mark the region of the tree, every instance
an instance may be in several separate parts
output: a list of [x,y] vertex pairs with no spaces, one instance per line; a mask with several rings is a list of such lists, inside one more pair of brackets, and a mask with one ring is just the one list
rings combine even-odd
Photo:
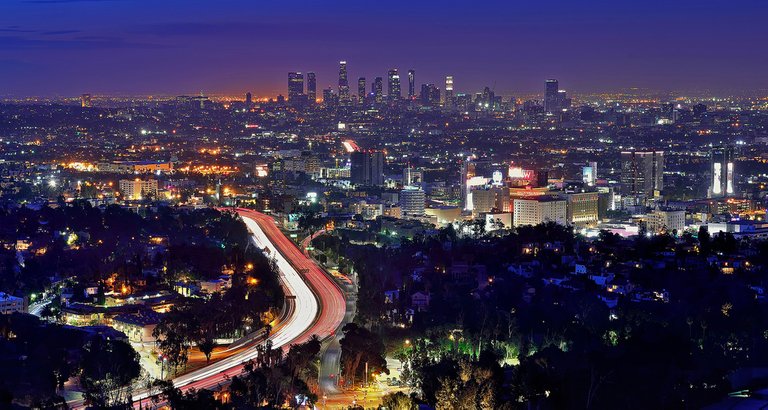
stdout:
[[130,345],[124,342],[114,340],[108,341],[96,336],[85,347],[85,351],[82,361],[82,372],[80,378],[81,385],[84,389],[84,396],[87,404],[99,408],[127,405],[131,403],[132,382],[141,374],[141,368],[139,362],[139,356]]
[[308,232],[308,236],[312,236],[315,232],[323,226],[322,219],[318,212],[312,209],[307,209],[303,211],[299,217],[298,222],[298,227],[303,230]]
[[379,407],[380,410],[413,410],[418,407],[414,400],[409,396],[402,392],[398,391],[399,392],[389,393],[382,397],[382,403]]
[[705,256],[709,255],[711,251],[711,240],[710,235],[706,226],[702,225],[699,229],[698,233],[698,237],[700,253]]
[[233,378],[230,389],[232,404],[237,408],[276,408],[288,401],[292,401],[298,397],[304,397],[311,402],[317,399],[309,387],[309,383],[314,383],[318,376],[314,363],[314,359],[320,349],[320,340],[314,337],[306,343],[291,346],[287,355],[282,356],[282,349],[273,349],[269,340],[265,346],[259,346],[258,358],[245,364],[243,373]]
[[209,363],[211,355],[216,345],[215,341],[210,335],[206,335],[203,339],[198,342],[198,347],[201,352],[205,355],[207,363]]
[[340,340],[341,348],[341,364],[344,376],[346,380],[350,380],[354,384],[358,377],[366,378],[364,372],[367,368],[371,374],[377,374],[382,373],[389,374],[386,364],[384,345],[379,335],[371,332],[366,329],[361,327],[354,323],[349,323],[342,328],[345,337]]

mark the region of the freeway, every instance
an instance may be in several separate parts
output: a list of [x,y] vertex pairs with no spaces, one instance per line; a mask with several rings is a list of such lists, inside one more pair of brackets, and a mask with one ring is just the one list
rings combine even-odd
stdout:
[[[285,291],[286,298],[292,301],[289,314],[275,328],[270,337],[274,348],[280,348],[287,352],[291,345],[306,342],[315,334],[322,339],[334,336],[346,313],[346,301],[340,288],[310,259],[299,250],[279,229],[272,218],[264,214],[246,209],[238,208],[237,212],[241,217],[251,233],[254,243],[275,259],[279,272],[279,279]],[[257,356],[256,344],[249,348],[209,365],[177,377],[173,381],[175,386],[184,390],[192,388],[199,389],[214,389],[227,384],[230,378],[242,372],[243,364]],[[144,390],[136,393],[134,399],[137,404],[151,396],[151,392]],[[81,403],[69,403],[72,408],[83,407]]]

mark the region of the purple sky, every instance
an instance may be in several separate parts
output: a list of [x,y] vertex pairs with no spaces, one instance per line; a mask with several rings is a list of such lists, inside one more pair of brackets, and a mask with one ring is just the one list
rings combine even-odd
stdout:
[[768,92],[768,31],[764,21],[768,14],[768,0],[640,0],[475,1],[395,0],[382,1],[362,0],[293,1],[247,0],[0,0],[0,96],[107,94],[243,93],[250,90],[257,96],[285,94],[287,71],[316,71],[319,89],[336,83],[338,60],[347,60],[353,92],[357,77],[385,77],[388,68],[416,69],[417,83],[434,82],[442,88],[443,76],[453,74],[457,91],[476,92],[487,84],[503,95],[542,92],[545,78],[559,78],[562,88],[575,92],[608,91],[636,87],[687,92]]

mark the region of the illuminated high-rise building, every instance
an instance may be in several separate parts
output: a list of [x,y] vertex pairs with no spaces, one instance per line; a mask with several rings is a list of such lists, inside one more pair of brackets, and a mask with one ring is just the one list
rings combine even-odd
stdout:
[[408,95],[409,99],[413,99],[415,96],[415,70],[411,69],[412,70],[408,70]]
[[303,98],[304,92],[304,77],[302,73],[298,72],[288,72],[288,101],[296,102]]
[[383,102],[383,78],[381,77],[376,77],[372,85],[372,93],[374,96],[374,102],[379,103]]
[[472,157],[466,157],[462,163],[461,170],[461,177],[460,181],[461,189],[461,196],[462,208],[466,210],[471,210],[473,209],[471,201],[471,186],[470,182],[476,175],[476,164],[472,161]]
[[355,151],[350,154],[350,179],[353,184],[376,186],[380,186],[384,184],[384,155],[382,151]]
[[307,72],[307,97],[310,103],[316,102],[317,95],[316,90],[316,76],[314,72]]
[[338,86],[338,92],[339,100],[340,104],[344,105],[348,105],[350,101],[350,97],[348,80],[347,69],[347,65],[346,61],[340,61],[339,73]]
[[733,150],[731,147],[713,147],[710,152],[710,184],[708,192],[709,196],[713,198],[729,196],[735,193],[734,181],[735,177]]
[[425,214],[426,194],[420,187],[413,187],[409,186],[402,190],[399,195],[401,210],[404,216],[421,216]]
[[664,151],[625,151],[621,153],[621,162],[622,166],[621,173],[622,194],[626,196],[641,197],[655,197],[664,187],[663,179],[664,165]]
[[388,73],[388,92],[387,96],[390,101],[399,101],[402,97],[401,92],[401,88],[400,77],[397,69],[390,69]]
[[582,180],[584,184],[591,187],[595,186],[597,181],[597,162],[593,161],[589,161],[586,165],[582,167]]
[[85,108],[89,108],[92,107],[91,94],[82,94],[81,97],[81,107]]
[[365,102],[366,92],[366,78],[361,76],[358,80],[358,101],[361,105]]
[[544,108],[546,112],[551,113],[555,112],[559,110],[559,85],[558,80],[554,79],[548,79],[545,83]]
[[445,91],[443,99],[443,105],[447,108],[451,108],[454,104],[454,95],[453,80],[453,76],[446,76],[445,81]]
[[440,90],[433,84],[422,84],[420,98],[423,105],[428,106],[438,106],[440,102]]
[[339,100],[337,95],[333,92],[333,89],[329,87],[323,90],[323,102],[326,107],[333,107],[337,105]]
[[245,102],[246,108],[250,108],[252,105],[252,94],[249,92],[247,92],[245,98]]

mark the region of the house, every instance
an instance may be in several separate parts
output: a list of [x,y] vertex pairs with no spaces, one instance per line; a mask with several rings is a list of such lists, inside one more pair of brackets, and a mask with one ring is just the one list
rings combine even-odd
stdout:
[[230,287],[231,287],[231,276],[223,275],[218,278],[211,280],[205,280],[200,282],[200,286],[201,290],[210,294],[216,292],[220,292]]
[[567,279],[566,275],[562,274],[559,274],[555,273],[544,278],[544,282],[548,284],[554,285],[560,287]]
[[581,264],[574,264],[574,272],[572,272],[576,275],[583,275],[587,274],[587,269],[585,265]]
[[145,309],[138,312],[118,315],[112,321],[112,327],[126,335],[131,342],[138,343],[152,343],[156,341],[155,337],[152,334],[155,328],[160,321],[161,315],[149,309]]
[[598,298],[604,302],[609,309],[611,309],[615,308],[618,304],[618,295],[606,292],[601,292],[598,296]]
[[10,295],[0,292],[0,314],[10,314],[18,312],[21,313],[26,313],[27,308],[24,299]]
[[517,264],[512,264],[507,268],[509,272],[525,278],[529,278],[533,277],[534,271],[534,263],[519,263]]
[[604,274],[600,273],[602,274],[594,274],[589,276],[590,280],[591,280],[597,285],[604,288],[608,285],[606,284],[613,279],[613,275],[611,274]]
[[633,284],[625,278],[621,277],[614,278],[607,284],[606,289],[610,292],[625,295],[629,294],[633,289]]
[[179,293],[180,295],[188,297],[198,293],[200,291],[200,287],[196,284],[192,282],[184,281],[180,281],[175,283],[173,288],[175,292]]
[[426,292],[417,292],[411,295],[411,305],[416,311],[420,312],[424,312],[428,310],[430,301],[430,294]]

